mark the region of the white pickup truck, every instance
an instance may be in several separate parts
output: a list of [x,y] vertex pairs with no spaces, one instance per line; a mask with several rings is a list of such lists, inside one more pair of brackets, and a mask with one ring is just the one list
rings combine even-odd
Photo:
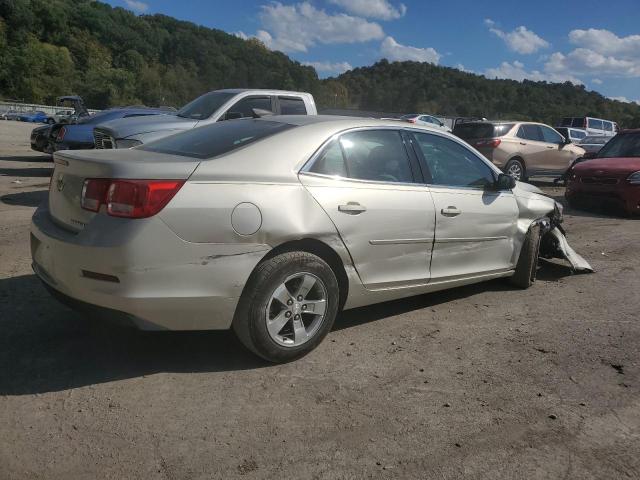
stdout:
[[161,115],[123,118],[98,125],[94,128],[94,137],[95,149],[129,148],[190,129],[219,121],[267,115],[318,115],[314,99],[310,93],[262,89],[226,89],[213,91],[200,96],[177,111]]

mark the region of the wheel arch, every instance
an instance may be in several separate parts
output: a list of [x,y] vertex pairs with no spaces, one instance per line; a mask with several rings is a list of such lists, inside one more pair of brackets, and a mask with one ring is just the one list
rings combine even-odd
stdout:
[[286,252],[295,251],[302,251],[313,254],[319,257],[328,264],[336,276],[339,288],[339,310],[342,310],[347,298],[349,291],[349,281],[344,264],[340,256],[336,250],[323,241],[313,238],[301,238],[303,239],[290,240],[278,245],[269,251],[258,263],[250,275],[249,280],[253,277],[255,271],[260,264],[266,260]]

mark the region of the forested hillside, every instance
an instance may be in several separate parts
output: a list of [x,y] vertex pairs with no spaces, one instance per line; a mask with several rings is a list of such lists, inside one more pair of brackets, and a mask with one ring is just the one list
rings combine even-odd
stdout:
[[0,96],[36,102],[50,102],[58,95],[76,93],[82,95],[89,106],[96,108],[128,104],[167,105],[180,106],[205,91],[226,87],[265,87],[310,90],[318,87],[318,79],[314,69],[295,62],[282,53],[269,51],[258,41],[246,41],[219,30],[202,27],[161,15],[139,17],[128,11],[91,0],[0,0]]
[[554,124],[563,115],[589,115],[610,118],[627,127],[640,126],[640,106],[606,99],[602,95],[571,84],[551,84],[543,82],[495,80],[449,68],[425,63],[381,61],[372,66],[354,69],[334,79],[319,80],[313,68],[304,66],[281,53],[268,50],[257,40],[244,40],[219,30],[202,27],[161,15],[137,16],[126,10],[91,0],[0,0],[0,97],[21,99],[32,102],[53,102],[56,96],[73,93],[83,96],[88,106],[95,108],[132,104],[180,106],[202,93],[213,89],[235,87],[265,87],[311,91],[320,107],[338,107],[401,113],[426,112],[442,115],[473,115],[497,118],[532,119]]
[[481,76],[450,68],[415,62],[389,62],[383,60],[372,66],[354,69],[339,76],[333,86],[337,94],[334,98],[346,98],[341,102],[352,107],[380,111],[407,112],[435,112],[449,115],[472,116],[512,119],[533,119],[554,124],[562,117],[587,115],[612,119],[625,126],[640,126],[640,105],[610,100],[595,92],[586,91],[583,86],[576,86],[570,83],[556,83],[487,79]]

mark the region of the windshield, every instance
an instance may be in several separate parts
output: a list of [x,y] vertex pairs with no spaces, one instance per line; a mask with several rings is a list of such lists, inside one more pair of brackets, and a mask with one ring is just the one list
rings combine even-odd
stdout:
[[597,158],[615,158],[640,157],[640,133],[631,133],[629,134],[619,134],[608,142],[600,151],[597,156]]
[[147,145],[138,148],[142,150],[205,159],[211,158],[228,153],[244,146],[294,127],[294,125],[284,123],[254,119],[237,119],[223,122],[219,122],[160,139]]
[[513,128],[514,124],[502,124],[480,123],[464,123],[456,125],[453,132],[456,136],[465,140],[474,139],[499,137],[503,136]]
[[225,103],[234,96],[237,94],[235,93],[223,92],[210,92],[197,98],[180,109],[177,114],[180,117],[198,120],[208,118]]

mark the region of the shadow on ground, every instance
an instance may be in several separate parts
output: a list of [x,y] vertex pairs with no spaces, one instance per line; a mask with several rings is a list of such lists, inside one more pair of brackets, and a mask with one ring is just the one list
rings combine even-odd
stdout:
[[[262,368],[268,364],[246,351],[230,331],[190,332],[144,332],[96,322],[61,305],[48,294],[34,274],[0,280],[0,390],[0,395],[20,395],[56,391],[164,372],[215,372]],[[514,289],[505,280],[497,280],[431,294],[422,295],[342,312],[336,321],[334,332],[405,313],[465,298],[488,291],[509,291]],[[567,274],[567,269],[557,265],[546,278],[552,279]]]
[[11,205],[15,205],[31,207],[37,207],[47,199],[48,194],[48,190],[39,190],[37,191],[25,192],[3,195],[0,199],[1,202]]
[[0,155],[0,161],[17,162],[52,162],[52,156],[47,154],[33,154],[31,155]]
[[33,168],[0,168],[0,175],[3,175],[15,177],[20,177],[24,178],[29,177],[50,177],[52,173],[53,169],[52,167],[37,167]]

